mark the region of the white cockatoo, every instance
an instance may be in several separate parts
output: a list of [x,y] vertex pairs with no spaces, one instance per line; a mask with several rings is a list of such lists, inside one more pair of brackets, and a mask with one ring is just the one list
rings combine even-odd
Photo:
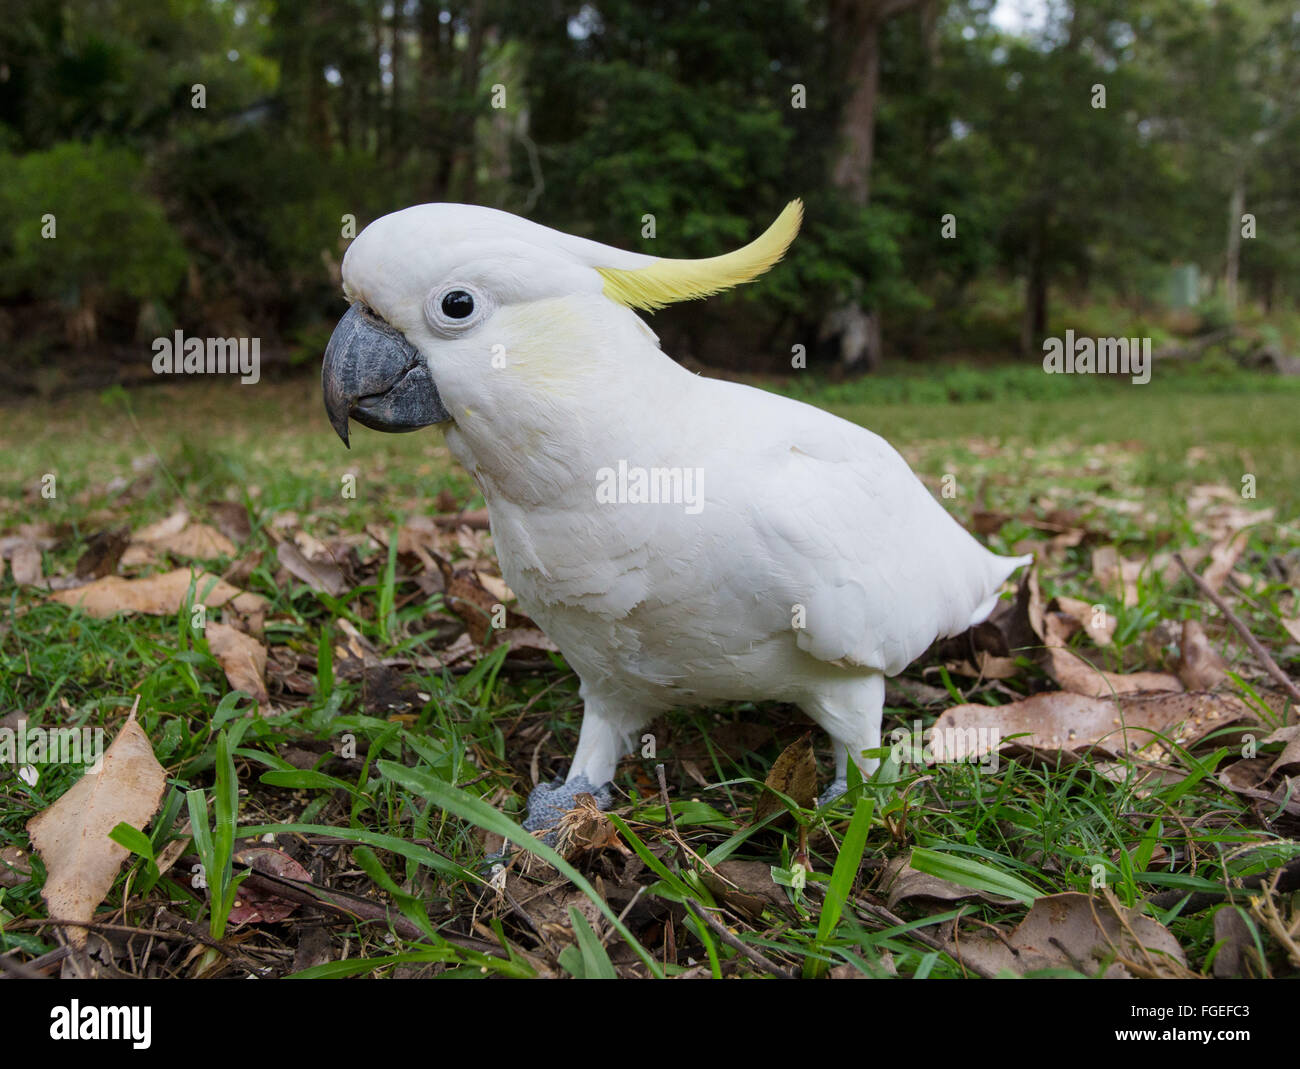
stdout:
[[751,245],[707,260],[670,259],[620,250],[499,211],[460,204],[425,204],[375,220],[350,244],[341,269],[349,308],[328,344],[322,387],[331,423],[346,444],[349,418],[384,432],[444,424],[450,450],[482,488],[503,576],[525,610],[552,639],[580,678],[585,714],[567,780],[538,786],[529,797],[528,828],[550,827],[582,790],[606,804],[617,763],[656,714],[668,708],[735,701],[777,700],[796,704],[829,734],[835,749],[835,777],[823,801],[844,792],[849,758],[869,775],[879,762],[862,754],[880,746],[885,677],[900,672],[937,637],[957,634],[987,618],[1010,574],[1031,559],[996,556],[967,533],[932,496],[892,446],[870,431],[795,400],[689,372],[666,355],[637,311],[702,297],[754,279],[780,260],[798,230],[803,208],[797,199]]

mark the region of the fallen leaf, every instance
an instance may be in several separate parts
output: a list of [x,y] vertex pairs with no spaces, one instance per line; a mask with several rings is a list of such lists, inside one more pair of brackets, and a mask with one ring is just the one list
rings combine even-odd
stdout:
[[817,770],[810,731],[787,747],[779,756],[765,779],[766,790],[761,794],[755,807],[753,823],[758,823],[774,812],[785,809],[785,805],[771,790],[779,791],[793,800],[803,808],[813,807],[816,798]]
[[231,540],[212,527],[205,524],[197,523],[188,525],[178,533],[164,537],[143,541],[150,550],[185,558],[207,560],[219,557],[232,557],[238,552]]
[[267,651],[260,641],[231,626],[211,621],[206,628],[205,633],[211,653],[219,662],[231,687],[251,694],[261,707],[270,704],[265,682]]
[[251,536],[252,526],[247,509],[242,503],[226,501],[216,501],[208,503],[208,510],[218,530],[234,543],[243,543]]
[[1122,559],[1113,545],[1094,549],[1092,556],[1092,568],[1094,577],[1102,589],[1110,594],[1121,594],[1124,606],[1131,607],[1138,605],[1138,595],[1137,582],[1142,570],[1142,562]]
[[1290,636],[1298,643],[1300,643],[1300,618],[1290,618],[1282,617],[1281,623]]
[[1114,694],[1159,691],[1181,691],[1184,687],[1178,678],[1170,674],[1155,672],[1114,673],[1097,668],[1090,663],[1079,653],[1066,646],[1066,639],[1071,629],[1065,617],[1058,613],[1047,613],[1044,619],[1047,670],[1062,688],[1074,693],[1096,697],[1107,697]]
[[1266,967],[1260,959],[1253,930],[1245,919],[1241,908],[1230,904],[1217,908],[1213,919],[1215,944],[1221,944],[1214,958],[1212,973],[1217,978],[1265,978],[1269,975]]
[[878,886],[878,891],[887,895],[887,905],[892,911],[901,901],[924,900],[942,902],[952,902],[976,899],[999,905],[1011,903],[1014,899],[962,886],[953,882],[915,870],[909,865],[909,856],[900,856],[890,860],[883,871]]
[[515,596],[503,579],[483,570],[476,570],[475,575],[481,585],[500,603],[504,604],[515,600]]
[[538,628],[507,628],[497,634],[497,644],[506,644],[512,653],[525,652],[547,653],[560,651],[554,642]]
[[102,531],[88,540],[86,547],[75,566],[75,574],[79,579],[94,580],[116,572],[118,564],[130,541],[130,531],[124,527],[119,529]]
[[1113,645],[1113,636],[1118,622],[1115,616],[1106,612],[1104,606],[1091,604],[1080,599],[1058,596],[1051,602],[1054,608],[1065,615],[1083,629],[1093,643],[1099,647],[1107,647]]
[[77,589],[57,592],[50,596],[52,601],[81,608],[91,616],[102,618],[125,612],[137,612],[155,615],[170,615],[176,613],[184,602],[193,579],[195,588],[195,603],[201,603],[210,609],[229,605],[243,614],[264,611],[268,603],[260,595],[244,592],[216,576],[203,572],[192,573],[190,569],[182,568],[163,574],[134,579],[107,576]]
[[720,902],[752,920],[757,920],[768,907],[793,914],[793,908],[787,894],[772,878],[771,865],[766,862],[743,861],[730,859],[713,866],[712,871],[703,868],[698,874],[701,881]]
[[28,882],[31,877],[31,865],[27,853],[19,847],[11,845],[0,848],[0,888],[12,888]]
[[1050,969],[1073,969],[1091,977],[1100,971],[1107,978],[1158,977],[1189,977],[1185,954],[1173,935],[1158,922],[1117,902],[1074,892],[1038,897],[1025,918],[1010,935],[997,936],[985,931],[963,936],[951,945],[963,961],[978,964],[992,973],[1008,972],[1019,975]]
[[164,519],[140,529],[133,536],[133,541],[148,543],[158,542],[179,534],[189,522],[189,513],[182,507]]
[[[50,807],[27,822],[32,845],[42,856],[48,874],[42,892],[53,919],[90,921],[98,904],[106,897],[128,851],[108,837],[113,828],[124,822],[143,831],[160,804],[166,784],[166,773],[156,759],[147,736],[137,723],[135,707],[104,755],[98,773],[88,772]],[[86,944],[87,930],[81,927],[67,928],[68,939],[78,948]]]
[[289,573],[306,584],[313,591],[338,597],[345,593],[348,588],[340,566],[330,561],[320,560],[309,560],[293,542],[282,541],[277,548],[277,556],[280,563]]
[[[1011,735],[1023,736],[1015,742],[1042,750],[1067,751],[1096,745],[1113,754],[1130,753],[1142,750],[1163,735],[1181,744],[1250,714],[1244,703],[1230,696],[1201,693],[1135,693],[1108,699],[1062,691],[1045,693],[1000,706],[965,704],[944,711],[929,732],[931,750],[937,760],[966,759],[1010,744]],[[1175,731],[1180,723],[1185,726],[1182,732]]]
[[23,542],[13,549],[10,559],[10,566],[14,582],[20,586],[34,586],[42,583],[42,557],[40,549],[31,542]]
[[1209,551],[1210,561],[1202,575],[1202,579],[1211,590],[1218,592],[1244,551],[1249,539],[1250,530],[1242,529],[1214,544]]
[[[265,923],[278,923],[286,919],[297,909],[298,903],[266,891],[246,881],[237,889],[235,902],[229,914],[230,925]],[[303,866],[282,851],[272,847],[259,845],[241,848],[234,852],[233,859],[236,863],[248,866],[254,871],[310,883],[310,874]]]
[[1270,777],[1278,773],[1290,775],[1300,772],[1300,725],[1288,725],[1277,729],[1262,741],[1266,743],[1284,742],[1284,749],[1268,769]]
[[1211,647],[1203,627],[1198,621],[1188,619],[1183,622],[1181,641],[1181,654],[1178,670],[1179,678],[1189,690],[1212,690],[1228,680],[1226,663],[1221,655]]

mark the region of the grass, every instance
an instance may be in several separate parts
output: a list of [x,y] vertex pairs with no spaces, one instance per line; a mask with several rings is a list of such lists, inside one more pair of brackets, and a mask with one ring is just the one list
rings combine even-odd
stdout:
[[[345,620],[387,657],[437,653],[454,618],[382,549],[363,550],[364,581],[337,600],[276,579],[274,522],[324,537],[431,512],[441,490],[465,508],[482,504],[435,432],[393,437],[357,430],[348,454],[329,430],[314,381],[277,384],[168,386],[6,411],[0,434],[0,537],[32,522],[54,525],[56,544],[43,555],[46,575],[70,573],[87,537],[107,527],[156,521],[182,502],[200,516],[212,500],[244,501],[254,527],[236,562],[253,562],[242,585],[268,598],[266,643],[293,651],[314,683],[309,693],[278,692],[268,714],[231,688],[183,606],[173,619],[132,615],[99,621],[50,603],[5,575],[0,587],[0,716],[21,711],[32,724],[118,727],[137,695],[141,722],[170,778],[163,808],[106,900],[122,923],[147,930],[161,916],[199,924],[210,940],[201,953],[151,958],[141,971],[183,975],[459,975],[758,974],[760,957],[795,975],[964,976],[969,965],[935,944],[961,912],[984,924],[1015,926],[1035,896],[1099,888],[1167,923],[1196,971],[1209,971],[1220,949],[1211,913],[1151,904],[1160,891],[1209,891],[1297,856],[1294,818],[1228,790],[1214,774],[1236,756],[1231,744],[1175,755],[1178,780],[1155,784],[1090,763],[1002,761],[992,774],[961,764],[918,769],[890,762],[831,809],[751,828],[746,815],[778,753],[807,729],[798,711],[780,705],[674,712],[652,726],[658,753],[623,763],[616,826],[628,855],[607,851],[570,866],[516,830],[537,752],[543,779],[568,765],[581,713],[576,680],[557,656],[521,668],[499,648],[467,670],[405,670],[407,702],[394,712],[334,660]],[[1240,568],[1257,582],[1237,605],[1259,637],[1295,675],[1300,659],[1279,618],[1295,611],[1293,575],[1277,564],[1296,554],[1300,458],[1294,438],[1295,385],[1282,380],[1158,375],[1146,388],[1060,379],[1030,399],[1031,377],[1013,369],[976,388],[968,372],[897,376],[845,385],[794,383],[795,393],[887,436],[937,491],[951,475],[955,513],[998,510],[1010,517],[989,539],[1000,550],[1037,534],[1027,519],[1064,507],[1133,558],[1202,540],[1185,503],[1191,486],[1216,483],[1235,492],[1254,475],[1258,506],[1276,509],[1276,522],[1255,527]],[[387,922],[368,923],[356,902],[313,959],[301,915],[233,938],[226,917],[241,888],[230,861],[237,841],[269,835],[333,891],[385,903]],[[1101,602],[1119,621],[1110,669],[1158,668],[1160,623],[1202,618],[1237,668],[1246,654],[1185,583],[1145,575],[1136,605],[1095,586],[1088,564],[1093,534],[1043,573],[1044,591]],[[710,872],[725,861],[769,866],[778,898],[737,928],[752,954],[739,952],[700,915],[724,900]],[[902,903],[893,914],[869,888],[888,858],[912,855],[914,867],[966,887],[1005,895],[938,909]],[[31,785],[1,766],[0,846],[26,846],[25,822],[60,797],[80,772],[51,763]],[[30,961],[56,946],[34,877],[0,889],[0,948]],[[998,703],[1045,684],[1031,666],[1003,688],[942,677],[960,699]],[[558,866],[559,875],[528,878],[518,860],[503,876],[490,855],[501,837]],[[1247,912],[1272,973],[1295,974],[1284,943]],[[193,837],[181,862],[159,876],[153,862],[171,840]],[[939,708],[897,704],[885,723],[931,722]],[[1277,722],[1286,713],[1244,678],[1236,691]],[[653,777],[658,762],[666,765],[675,832]],[[924,657],[907,674],[939,683]],[[57,497],[39,496],[44,474],[56,475]],[[190,861],[202,864],[208,887],[195,886]],[[356,475],[355,499],[341,492],[346,474]]]

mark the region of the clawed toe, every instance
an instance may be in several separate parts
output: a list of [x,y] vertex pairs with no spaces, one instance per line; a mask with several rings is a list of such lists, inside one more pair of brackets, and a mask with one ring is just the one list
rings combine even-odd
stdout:
[[609,782],[597,787],[583,776],[579,775],[567,781],[556,781],[550,784],[539,784],[530,792],[527,805],[527,816],[522,825],[525,830],[535,832],[557,827],[563,814],[576,807],[576,796],[581,793],[589,793],[595,798],[597,806],[602,810],[608,809],[612,803],[612,790]]
[[842,796],[847,792],[848,788],[847,778],[836,778],[821,795],[818,800],[818,806],[821,807],[827,806]]

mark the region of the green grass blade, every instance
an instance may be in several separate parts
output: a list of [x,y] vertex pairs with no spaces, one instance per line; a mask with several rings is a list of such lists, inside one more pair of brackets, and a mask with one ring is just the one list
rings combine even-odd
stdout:
[[480,799],[416,769],[412,769],[391,761],[378,761],[378,770],[384,775],[450,813],[498,835],[517,846],[548,861],[591,900],[644,962],[655,978],[663,978],[662,968],[619,919],[609,906],[585,878],[552,848],[522,829],[508,817],[496,810]]
[[909,864],[915,870],[976,890],[1008,897],[1030,904],[1043,893],[1027,883],[995,867],[972,859],[918,847],[913,849]]

